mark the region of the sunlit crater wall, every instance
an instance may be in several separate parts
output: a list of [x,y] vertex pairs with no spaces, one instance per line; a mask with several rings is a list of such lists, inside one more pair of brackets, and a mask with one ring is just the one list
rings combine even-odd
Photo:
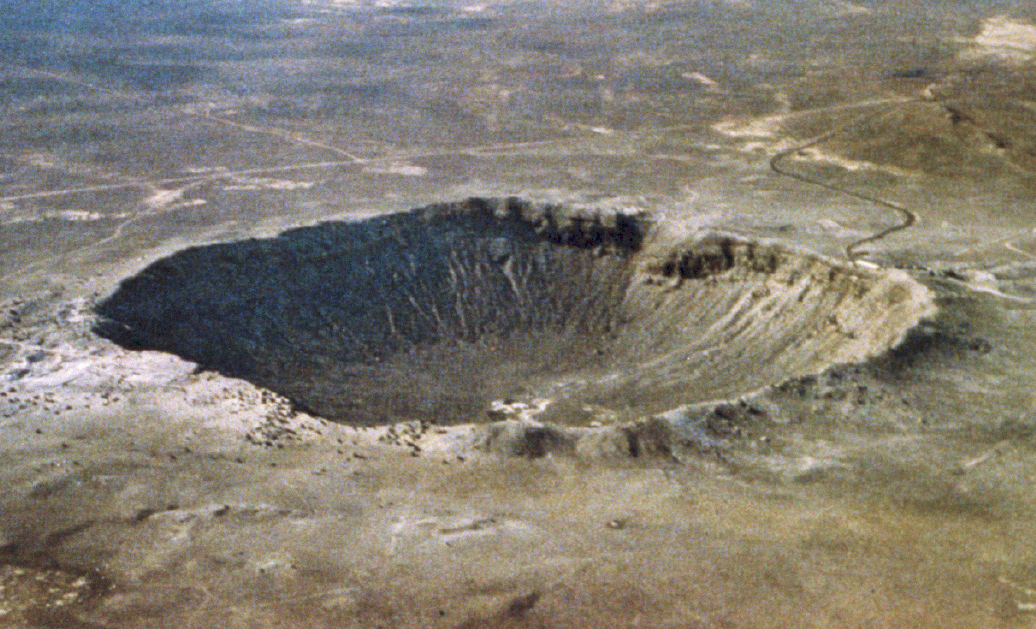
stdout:
[[899,271],[867,268],[717,233],[679,240],[656,228],[648,217],[575,211],[508,200],[471,199],[358,222],[332,223],[288,231],[275,238],[190,248],[155,263],[126,281],[98,307],[98,333],[127,347],[173,352],[200,365],[280,392],[300,407],[329,418],[362,425],[415,418],[444,423],[478,421],[495,399],[553,399],[548,418],[578,424],[603,417],[637,419],[687,403],[731,399],[834,364],[861,360],[894,346],[909,328],[934,311],[929,291]]

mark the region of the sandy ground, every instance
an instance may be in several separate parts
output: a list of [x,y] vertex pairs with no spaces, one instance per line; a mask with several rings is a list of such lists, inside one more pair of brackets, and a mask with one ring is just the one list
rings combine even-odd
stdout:
[[[0,17],[0,462],[0,627],[1029,627],[1036,621],[1036,557],[1033,552],[1036,237],[1031,217],[1033,154],[1031,85],[1036,15],[1024,3],[934,4],[923,9],[892,2],[622,2],[565,6],[445,3],[429,6],[315,1],[251,5],[143,6],[114,20],[103,8],[50,3]],[[649,212],[676,234],[715,229],[908,273],[936,293],[939,309],[890,353],[769,388],[732,414],[709,448],[654,456],[520,456],[477,446],[477,426],[402,424],[363,429],[306,415],[277,393],[205,369],[166,353],[126,350],[94,334],[94,306],[148,264],[188,247],[273,236],[287,229],[328,220],[353,220],[471,196],[510,196],[585,208]],[[909,217],[911,226],[872,240]]]

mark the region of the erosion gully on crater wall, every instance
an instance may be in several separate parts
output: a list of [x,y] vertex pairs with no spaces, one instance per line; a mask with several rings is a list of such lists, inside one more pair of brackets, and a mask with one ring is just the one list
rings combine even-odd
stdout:
[[202,366],[279,392],[310,413],[360,426],[414,419],[446,424],[480,421],[502,403],[525,403],[543,411],[538,419],[564,424],[632,421],[690,405],[734,399],[796,377],[879,354],[899,342],[908,329],[935,310],[930,292],[902,272],[854,264],[723,234],[676,236],[655,226],[650,217],[532,205],[517,199],[469,199],[356,222],[337,222],[290,230],[274,238],[194,247],[158,261],[126,281],[98,307],[97,333],[129,348],[169,351]]

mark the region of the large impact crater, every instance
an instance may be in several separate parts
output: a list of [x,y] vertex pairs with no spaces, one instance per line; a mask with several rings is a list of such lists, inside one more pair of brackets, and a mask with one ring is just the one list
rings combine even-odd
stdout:
[[643,215],[586,212],[509,200],[473,199],[354,222],[332,222],[285,232],[275,238],[193,247],[151,264],[98,306],[98,333],[129,348],[170,351],[199,365],[274,390],[313,414],[360,425],[418,419],[449,424],[479,420],[496,401],[552,400],[543,418],[570,423],[635,420],[687,404],[732,399],[838,363],[859,361],[888,349],[933,308],[930,291],[900,271],[872,268],[721,234],[676,237]]

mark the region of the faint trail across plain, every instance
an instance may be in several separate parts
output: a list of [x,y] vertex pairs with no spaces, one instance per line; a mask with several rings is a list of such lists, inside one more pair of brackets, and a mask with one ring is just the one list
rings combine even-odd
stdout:
[[877,119],[904,105],[919,102],[918,99],[909,99],[895,102],[892,106],[857,117],[804,143],[797,144],[774,155],[769,162],[770,169],[777,174],[890,209],[896,212],[902,217],[902,221],[872,235],[856,240],[846,246],[846,255],[851,261],[862,255],[856,252],[863,245],[880,240],[896,232],[904,230],[914,225],[918,219],[918,215],[911,210],[897,203],[870,195],[849,190],[806,175],[789,170],[780,164],[785,159],[822,143],[858,124]]

